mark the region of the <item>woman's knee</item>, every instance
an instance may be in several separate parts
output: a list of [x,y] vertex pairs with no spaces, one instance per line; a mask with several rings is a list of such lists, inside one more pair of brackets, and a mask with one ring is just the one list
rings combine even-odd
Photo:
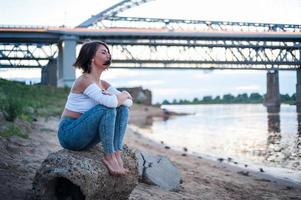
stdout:
[[126,106],[122,105],[118,107],[117,108],[117,112],[123,115],[126,115],[127,116],[129,112],[129,108]]
[[107,107],[103,105],[99,104],[100,105],[97,105],[94,107],[96,112],[103,113],[111,115],[116,115],[116,108],[113,108]]
[[116,108],[112,108],[101,105],[99,105],[99,108],[101,112],[102,113],[107,116],[105,117],[107,118],[115,118],[117,114]]

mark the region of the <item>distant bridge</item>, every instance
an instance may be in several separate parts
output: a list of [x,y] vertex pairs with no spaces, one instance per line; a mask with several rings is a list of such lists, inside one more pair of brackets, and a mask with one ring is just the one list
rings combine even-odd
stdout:
[[300,54],[301,46],[301,32],[279,32],[281,31],[259,32],[209,31],[185,30],[172,31],[164,29],[143,28],[112,28],[98,29],[76,28],[44,27],[2,27],[0,29],[0,67],[35,68],[39,68],[45,66],[49,60],[57,57],[58,50],[60,43],[65,42],[66,43],[71,42],[73,46],[88,39],[98,39],[106,41],[111,47],[114,57],[114,63],[111,67],[122,68],[147,68],[160,69],[164,68],[191,69],[199,68],[204,69],[248,69],[265,70],[269,69],[290,70],[295,70],[299,68],[301,64]]
[[[75,78],[75,73],[72,67],[76,54],[76,46],[88,39],[98,39],[109,43],[113,57],[112,68],[167,69],[235,69],[268,70],[273,80],[278,80],[278,70],[297,70],[297,99],[301,106],[301,74],[300,70],[301,62],[301,25],[256,23],[172,19],[128,17],[121,17],[117,15],[123,11],[150,1],[151,0],[124,0],[119,3],[93,16],[74,28],[56,27],[0,26],[0,68],[42,68],[44,81],[60,86],[70,86]],[[272,96],[274,104],[278,105],[279,98],[277,94]],[[275,90],[271,95],[278,89],[275,85]]]

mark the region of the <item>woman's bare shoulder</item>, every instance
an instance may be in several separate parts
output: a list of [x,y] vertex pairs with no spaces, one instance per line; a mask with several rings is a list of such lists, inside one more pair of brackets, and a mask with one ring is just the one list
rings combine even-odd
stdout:
[[82,75],[76,79],[71,90],[72,92],[77,93],[83,93],[83,92],[89,85],[93,83],[93,82],[92,78],[88,75]]
[[110,83],[106,82],[108,81],[102,80],[101,79],[100,83],[103,89],[107,90],[110,86]]

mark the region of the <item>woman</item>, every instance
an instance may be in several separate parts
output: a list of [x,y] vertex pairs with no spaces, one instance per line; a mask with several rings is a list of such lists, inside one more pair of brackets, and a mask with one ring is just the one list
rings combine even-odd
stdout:
[[59,126],[58,135],[59,142],[64,148],[72,150],[83,150],[95,145],[100,142],[102,143],[105,153],[103,161],[112,175],[124,175],[129,171],[123,167],[123,162],[121,158],[121,154],[124,136],[126,130],[128,119],[128,106],[132,106],[132,98],[129,93],[125,91],[121,92],[117,90],[107,82],[101,79],[102,72],[108,69],[111,62],[111,55],[107,45],[103,42],[99,41],[92,41],[83,44],[79,54],[73,66],[82,70],[83,74],[75,80],[72,87],[65,106]]

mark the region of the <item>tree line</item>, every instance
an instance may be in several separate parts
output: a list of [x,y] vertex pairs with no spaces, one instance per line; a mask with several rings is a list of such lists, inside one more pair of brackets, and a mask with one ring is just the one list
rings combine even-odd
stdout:
[[[226,94],[221,96],[219,95],[214,97],[212,96],[205,96],[200,99],[196,97],[195,98],[191,100],[183,99],[175,99],[171,101],[169,101],[166,99],[161,103],[166,105],[171,104],[225,104],[246,103],[254,104],[259,103],[263,103],[266,95],[262,95],[258,93],[251,93],[250,95],[246,93],[242,93],[244,94],[239,94],[235,96],[231,94]],[[281,94],[280,97],[281,103],[291,104],[295,104],[296,100],[296,94],[291,95],[291,96],[287,94]]]

